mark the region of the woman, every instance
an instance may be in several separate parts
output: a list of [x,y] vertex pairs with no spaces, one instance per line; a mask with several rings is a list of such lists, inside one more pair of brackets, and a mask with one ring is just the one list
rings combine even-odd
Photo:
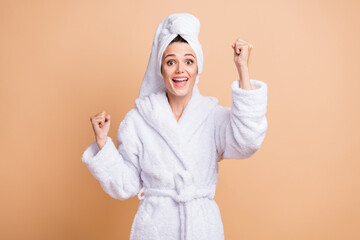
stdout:
[[136,195],[141,200],[131,228],[130,239],[164,239],[168,240],[173,239],[219,240],[224,238],[223,226],[219,209],[214,199],[218,176],[218,162],[224,158],[241,159],[248,158],[259,149],[264,139],[267,128],[266,112],[267,96],[267,85],[262,81],[250,79],[247,66],[251,45],[239,38],[232,46],[234,53],[234,61],[239,73],[239,80],[232,82],[232,107],[221,107],[215,97],[206,97],[201,95],[197,86],[203,65],[202,49],[198,39],[200,24],[199,20],[191,14],[177,13],[169,16],[160,23],[156,31],[149,62],[135,106],[125,117],[118,128],[116,148],[111,138],[107,136],[110,125],[110,115],[105,112],[94,115],[91,119],[96,141],[87,148],[83,154],[82,159],[96,179],[98,179],[104,191],[114,198],[124,200]]

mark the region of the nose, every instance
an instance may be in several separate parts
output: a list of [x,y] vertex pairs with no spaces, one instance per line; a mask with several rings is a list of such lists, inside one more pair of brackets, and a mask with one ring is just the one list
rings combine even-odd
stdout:
[[176,73],[180,73],[184,72],[184,67],[182,62],[178,62],[180,63],[178,64],[176,69]]

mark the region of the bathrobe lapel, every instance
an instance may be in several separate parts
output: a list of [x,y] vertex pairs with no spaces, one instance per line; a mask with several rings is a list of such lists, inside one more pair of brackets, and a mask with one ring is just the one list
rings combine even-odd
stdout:
[[194,94],[185,109],[178,123],[180,128],[182,129],[183,136],[183,140],[185,144],[190,142],[191,137],[192,138],[196,131],[203,123],[206,120],[213,108],[217,106],[218,102],[217,98],[213,97],[206,97],[199,94]]
[[176,120],[173,114],[166,95],[166,92],[158,92],[143,98],[139,98],[135,100],[135,106],[146,122],[151,126],[161,135],[186,169],[190,169],[191,161],[186,160],[185,152],[182,150],[190,140],[193,135],[196,131],[203,123],[209,115],[213,108],[217,106],[218,102],[217,98],[213,97],[207,97],[203,96],[199,93],[193,93],[191,98],[178,122]]

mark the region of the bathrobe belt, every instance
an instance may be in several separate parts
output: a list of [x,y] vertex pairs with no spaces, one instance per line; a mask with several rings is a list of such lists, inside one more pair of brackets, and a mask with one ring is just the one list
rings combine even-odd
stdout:
[[[155,188],[147,188],[143,187],[138,194],[138,198],[141,200],[147,197],[170,197],[175,201],[179,203],[180,213],[181,236],[181,240],[190,240],[191,238],[189,228],[192,227],[190,213],[191,209],[187,203],[195,199],[202,198],[206,198],[213,199],[215,195],[216,188],[216,184],[211,185],[206,187],[196,187],[193,183],[193,178],[190,172],[184,170],[177,173],[174,177],[175,189]],[[140,195],[144,192],[143,196]]]

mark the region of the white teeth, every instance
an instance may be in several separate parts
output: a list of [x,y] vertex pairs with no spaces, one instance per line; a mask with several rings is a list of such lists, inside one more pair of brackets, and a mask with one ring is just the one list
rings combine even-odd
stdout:
[[179,78],[175,79],[172,80],[176,81],[180,81],[189,80],[186,78]]

